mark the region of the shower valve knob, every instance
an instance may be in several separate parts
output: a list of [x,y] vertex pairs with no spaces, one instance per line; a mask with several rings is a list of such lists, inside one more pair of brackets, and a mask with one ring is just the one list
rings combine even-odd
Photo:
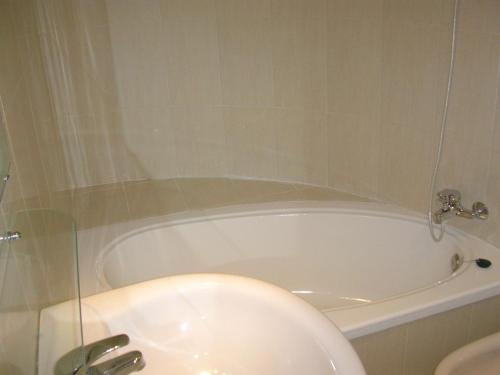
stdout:
[[489,213],[488,209],[484,203],[480,202],[474,202],[472,206],[472,211],[474,216],[482,220],[488,219]]

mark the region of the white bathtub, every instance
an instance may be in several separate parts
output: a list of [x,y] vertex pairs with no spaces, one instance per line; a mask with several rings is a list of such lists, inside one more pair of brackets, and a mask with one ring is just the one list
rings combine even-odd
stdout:
[[[322,311],[335,322],[348,338],[353,338],[480,300],[500,293],[500,250],[479,239],[454,229],[449,229],[443,241],[437,245],[431,240],[424,218],[385,205],[366,203],[308,203],[268,204],[227,208],[137,221],[81,232],[84,295],[132,284],[149,279],[176,274],[208,272],[244,275],[273,283],[301,296]],[[493,262],[490,268],[483,270],[470,260],[485,257]],[[465,260],[458,270],[452,271],[452,259],[456,254]]]

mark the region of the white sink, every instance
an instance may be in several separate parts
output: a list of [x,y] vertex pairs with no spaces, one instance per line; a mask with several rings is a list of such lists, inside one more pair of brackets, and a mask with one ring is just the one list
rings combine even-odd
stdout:
[[[280,375],[309,374],[314,375],[331,374],[362,375],[366,374],[359,359],[348,341],[326,317],[310,305],[286,291],[270,284],[243,277],[212,274],[197,274],[162,278],[95,295],[82,300],[85,344],[124,332],[130,336],[130,344],[114,354],[119,355],[131,350],[141,350],[147,365],[140,374],[211,375]],[[42,313],[41,330],[45,341],[40,344],[51,347],[50,351],[40,349],[49,370],[61,355],[70,350],[69,340],[61,340],[57,337],[49,338],[51,333],[62,335],[64,323],[65,311],[72,307],[62,304],[45,309]],[[66,342],[55,350],[54,342]]]

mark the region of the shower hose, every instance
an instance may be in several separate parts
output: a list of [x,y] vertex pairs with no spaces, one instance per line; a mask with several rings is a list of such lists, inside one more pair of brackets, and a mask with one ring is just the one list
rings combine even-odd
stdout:
[[[445,230],[443,223],[439,223],[438,228],[433,224],[433,212],[432,208],[436,181],[442,157],[442,153],[446,128],[448,115],[449,100],[452,86],[454,66],[455,65],[456,43],[456,33],[459,4],[459,0],[455,0],[454,3],[452,26],[451,49],[448,73],[447,86],[441,122],[441,126],[436,161],[433,172],[430,187],[427,218],[430,234],[434,241],[438,242],[443,238]],[[439,232],[436,233],[436,228]]]

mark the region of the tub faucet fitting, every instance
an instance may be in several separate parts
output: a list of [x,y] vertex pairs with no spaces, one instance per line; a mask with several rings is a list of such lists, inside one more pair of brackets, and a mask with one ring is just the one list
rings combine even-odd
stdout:
[[435,223],[440,224],[446,220],[455,216],[470,219],[477,218],[483,220],[487,219],[489,214],[488,210],[485,204],[481,202],[474,202],[471,210],[464,208],[461,202],[461,194],[458,190],[450,189],[445,189],[437,193],[438,199],[442,207],[435,212],[434,211],[433,218]]

